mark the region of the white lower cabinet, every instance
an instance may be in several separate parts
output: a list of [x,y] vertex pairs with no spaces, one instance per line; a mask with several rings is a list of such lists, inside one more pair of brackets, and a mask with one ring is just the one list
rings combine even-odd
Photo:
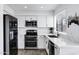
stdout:
[[44,36],[43,35],[39,35],[38,38],[38,48],[41,49],[45,49],[46,47],[46,40]]
[[54,50],[55,54],[55,55],[59,55],[60,53],[60,49],[56,44],[55,47],[55,52]]
[[46,39],[46,50],[47,54],[49,54],[48,43],[48,41],[50,40]]
[[46,51],[49,55],[48,43],[49,39],[45,36],[43,35],[39,35],[38,38],[38,49],[46,49]]

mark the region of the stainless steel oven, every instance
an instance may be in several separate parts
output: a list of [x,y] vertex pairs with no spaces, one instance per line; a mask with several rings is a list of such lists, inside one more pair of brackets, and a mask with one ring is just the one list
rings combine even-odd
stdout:
[[30,47],[37,47],[37,30],[28,30],[26,31],[25,40],[25,48]]

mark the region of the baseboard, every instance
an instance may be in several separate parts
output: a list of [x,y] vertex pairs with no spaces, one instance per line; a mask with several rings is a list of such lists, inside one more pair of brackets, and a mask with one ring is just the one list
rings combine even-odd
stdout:
[[43,49],[39,48],[41,49],[37,48],[25,48],[23,49],[17,49],[20,50],[47,50],[45,49],[41,48]]
[[46,50],[45,48],[45,51],[48,56],[49,55]]
[[47,50],[46,52],[46,49],[40,48],[39,48],[37,49],[17,49],[20,50],[44,50],[48,56]]

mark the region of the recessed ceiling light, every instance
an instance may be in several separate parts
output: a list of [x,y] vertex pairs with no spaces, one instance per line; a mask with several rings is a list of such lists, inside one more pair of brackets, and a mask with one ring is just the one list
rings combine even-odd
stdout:
[[44,8],[42,5],[40,8]]
[[27,6],[24,6],[24,8],[27,8]]

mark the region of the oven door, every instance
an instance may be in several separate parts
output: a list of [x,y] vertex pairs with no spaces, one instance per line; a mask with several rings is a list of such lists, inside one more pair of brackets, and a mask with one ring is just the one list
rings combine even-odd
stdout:
[[30,47],[37,47],[37,36],[25,36],[25,48]]
[[37,36],[25,36],[25,41],[37,41]]
[[29,41],[25,42],[25,47],[37,47],[37,42],[35,41],[36,42],[32,41]]

